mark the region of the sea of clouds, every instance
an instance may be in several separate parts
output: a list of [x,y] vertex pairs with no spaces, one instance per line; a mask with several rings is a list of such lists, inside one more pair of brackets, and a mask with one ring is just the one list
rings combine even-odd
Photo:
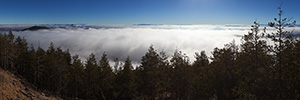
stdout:
[[[54,43],[55,47],[60,47],[63,49],[69,49],[72,55],[77,54],[84,60],[92,53],[96,54],[96,55],[99,60],[104,51],[107,55],[111,62],[113,59],[117,58],[121,61],[125,60],[129,55],[133,63],[138,64],[141,62],[141,57],[146,53],[149,46],[153,45],[158,52],[165,51],[170,58],[176,50],[182,51],[182,52],[189,56],[191,62],[194,61],[194,54],[203,50],[207,52],[205,53],[210,56],[213,49],[216,47],[222,48],[226,44],[234,40],[236,44],[241,44],[241,36],[248,33],[250,30],[250,25],[133,25],[129,26],[107,27],[104,28],[86,27],[69,28],[60,27],[42,30],[32,31],[14,31],[14,34],[18,36],[19,35],[26,38],[28,42],[36,47],[39,45],[46,50],[49,46],[50,42]],[[290,30],[294,30],[296,32],[300,32],[300,27],[291,27]]]

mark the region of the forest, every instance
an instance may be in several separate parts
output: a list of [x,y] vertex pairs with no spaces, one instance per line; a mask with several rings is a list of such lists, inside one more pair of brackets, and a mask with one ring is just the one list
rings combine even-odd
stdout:
[[54,43],[51,42],[49,48],[45,50],[39,47],[35,48],[33,45],[29,46],[27,40],[19,36],[17,38],[11,31],[0,34],[0,65],[1,69],[8,70],[34,85],[36,90],[46,92],[67,99],[79,99],[92,100],[96,99],[105,100],[203,100],[216,99],[220,100],[245,99],[271,100],[286,99],[300,99],[300,41],[298,37],[293,36],[292,31],[286,31],[285,28],[296,24],[296,21],[292,21],[292,18],[282,18],[283,11],[279,8],[278,18],[274,18],[274,22],[269,22],[269,27],[275,29],[275,32],[267,32],[265,28],[261,27],[259,23],[255,21],[248,33],[241,38],[242,42],[239,46],[233,42],[225,44],[223,48],[216,48],[211,52],[213,57],[207,57],[205,50],[199,53],[195,53],[195,62],[190,62],[189,58],[182,51],[178,50],[170,57],[166,56],[165,52],[156,50],[152,44],[147,52],[141,59],[141,64],[134,68],[132,64],[129,55],[124,63],[115,59],[115,65],[110,65],[107,55],[103,53],[100,60],[96,60],[95,54],[91,53],[84,63],[77,55],[71,55],[69,51],[54,47]]

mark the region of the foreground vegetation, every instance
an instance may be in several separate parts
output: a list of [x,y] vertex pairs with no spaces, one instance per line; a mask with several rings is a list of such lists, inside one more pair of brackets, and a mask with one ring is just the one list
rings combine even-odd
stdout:
[[[269,25],[278,31],[269,34],[265,30],[261,30],[259,24],[255,21],[250,32],[242,37],[242,44],[237,46],[234,42],[227,44],[222,48],[214,48],[211,58],[207,57],[204,51],[195,54],[196,61],[190,63],[189,58],[180,51],[176,51],[170,58],[165,55],[165,52],[157,52],[152,45],[141,59],[141,65],[134,69],[132,65],[129,56],[123,64],[116,59],[114,66],[110,65],[105,52],[99,62],[95,59],[95,55],[92,53],[84,64],[77,55],[71,56],[68,50],[64,50],[54,47],[52,42],[47,50],[38,47],[36,51],[33,46],[29,47],[25,38],[15,37],[11,31],[7,34],[0,34],[0,65],[3,69],[8,70],[24,78],[29,82],[35,85],[39,91],[47,91],[66,99],[96,99],[111,100],[138,99],[136,100],[147,99],[197,100],[206,99],[260,99],[264,100],[281,99],[300,99],[300,43],[299,39],[292,36],[291,32],[285,31],[283,28],[296,22],[289,23],[292,19],[281,18],[282,14],[281,8],[279,11],[279,17],[274,19],[275,22],[270,22]],[[265,40],[271,40],[270,44]]]
[[28,83],[22,79],[19,78],[15,76],[15,75],[8,71],[3,71],[5,70],[0,69],[0,100],[37,100],[62,100],[61,98],[52,96],[38,91],[33,90],[31,87],[35,87],[34,86]]

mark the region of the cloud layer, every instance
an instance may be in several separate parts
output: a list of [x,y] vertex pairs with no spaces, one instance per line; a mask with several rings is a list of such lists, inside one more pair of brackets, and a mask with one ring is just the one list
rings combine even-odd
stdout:
[[238,45],[240,42],[241,36],[248,33],[250,26],[207,25],[152,25],[140,26],[136,25],[127,27],[119,28],[74,28],[70,29],[56,28],[48,30],[30,31],[17,31],[13,33],[27,38],[28,42],[34,44],[36,48],[39,42],[42,48],[47,49],[51,41],[55,44],[56,47],[61,47],[64,49],[70,48],[69,49],[72,54],[77,54],[83,59],[87,58],[90,53],[95,53],[99,58],[104,51],[107,54],[109,59],[112,60],[118,58],[123,62],[128,54],[134,63],[138,63],[141,61],[141,57],[146,53],[150,45],[154,45],[155,49],[159,51],[165,51],[170,57],[174,52],[177,49],[188,55],[193,62],[194,58],[194,53],[199,51],[205,50],[208,55],[212,55],[209,53],[216,47],[223,47],[223,45],[232,41],[233,39]]

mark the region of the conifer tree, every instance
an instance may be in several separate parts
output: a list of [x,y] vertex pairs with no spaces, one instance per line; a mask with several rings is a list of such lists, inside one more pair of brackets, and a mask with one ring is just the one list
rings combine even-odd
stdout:
[[192,82],[193,80],[192,87],[192,98],[193,100],[208,99],[212,98],[212,96],[214,93],[212,87],[212,79],[209,77],[212,77],[213,74],[209,65],[209,59],[205,53],[205,51],[201,51],[201,53],[195,53],[195,56],[196,60],[194,62],[192,66],[193,70],[192,71],[193,77]]
[[162,68],[166,66],[166,64],[163,60],[167,58],[162,58],[157,52],[152,45],[151,45],[148,50],[148,51],[142,58],[142,60],[140,68],[138,74],[141,83],[138,87],[141,98],[142,97],[145,99],[154,99],[155,97],[159,97],[164,89],[161,88],[163,88],[162,81],[160,81],[160,78],[164,77],[159,73],[162,73]]
[[29,53],[28,56],[29,54],[28,58],[28,62],[27,62],[29,67],[26,73],[28,77],[27,79],[29,82],[34,84],[36,80],[34,79],[36,79],[35,72],[36,74],[36,69],[35,69],[37,65],[36,63],[37,61],[37,54],[35,49],[33,45],[32,43],[28,52]]
[[254,25],[250,26],[252,27],[250,32],[242,37],[241,51],[238,57],[237,56],[237,61],[236,65],[240,66],[237,70],[238,75],[239,73],[239,78],[238,83],[234,90],[235,94],[241,99],[272,99],[269,97],[272,97],[270,87],[270,78],[267,76],[271,74],[269,66],[271,66],[271,60],[272,56],[269,53],[269,47],[266,42],[264,38],[265,34],[265,29],[261,33],[260,24],[255,21],[254,20]]
[[85,66],[84,77],[84,90],[85,96],[86,98],[84,99],[97,99],[95,98],[99,97],[100,93],[100,88],[98,83],[99,81],[99,76],[98,65],[94,54],[92,52],[86,62]]
[[6,40],[4,42],[4,67],[5,69],[9,69],[10,71],[14,72],[16,71],[15,66],[15,62],[16,62],[15,60],[16,56],[15,52],[16,54],[15,41],[14,43],[15,36],[12,32],[11,29],[8,34],[9,35],[4,35],[4,37]]
[[213,86],[215,93],[217,99],[232,99],[234,98],[233,91],[234,86],[237,84],[237,76],[235,72],[237,68],[236,67],[236,59],[238,55],[238,47],[236,46],[234,40],[232,43],[226,44],[225,43],[225,47],[221,49],[217,48],[215,48],[212,54],[213,54],[212,63],[211,62],[211,67],[213,67],[213,73],[215,73],[213,77],[212,77],[214,82]]
[[37,86],[37,90],[38,90],[42,89],[40,88],[45,89],[46,86],[44,86],[44,82],[45,84],[46,82],[45,83],[46,79],[42,79],[46,77],[46,65],[45,67],[46,63],[46,51],[45,51],[40,47],[39,46],[36,52],[37,57],[35,69],[34,74],[35,75],[34,84],[38,85]]
[[191,80],[192,75],[191,71],[192,72],[191,68],[192,68],[189,64],[189,60],[188,56],[187,56],[180,51],[178,51],[176,50],[170,61],[171,63],[171,67],[174,69],[172,77],[173,82],[172,83],[172,88],[174,95],[172,96],[176,98],[174,99],[185,100],[191,99],[191,95],[192,85],[192,80]]
[[83,86],[84,80],[83,82],[84,72],[84,68],[82,63],[81,60],[80,60],[78,55],[74,55],[72,60],[73,60],[71,68],[69,70],[70,73],[68,79],[67,91],[66,92],[68,93],[69,97],[74,98],[83,98],[82,95],[83,95],[83,91],[80,90],[83,90]]
[[279,12],[278,14],[278,18],[274,18],[274,21],[276,22],[270,22],[268,23],[270,27],[272,27],[276,29],[276,32],[273,32],[269,34],[268,33],[268,37],[274,42],[273,50],[276,55],[275,56],[275,65],[273,66],[272,67],[274,71],[275,75],[274,79],[277,81],[275,86],[276,88],[274,95],[275,96],[277,96],[277,99],[281,99],[289,97],[291,97],[284,93],[288,93],[289,89],[285,87],[285,86],[290,84],[286,84],[287,78],[285,78],[289,76],[287,75],[291,73],[287,71],[288,67],[292,67],[290,66],[286,66],[286,64],[290,61],[285,57],[288,57],[284,55],[289,55],[290,52],[284,52],[287,50],[292,50],[293,46],[293,42],[294,40],[292,36],[291,32],[285,30],[286,27],[296,24],[296,21],[292,21],[293,18],[283,18],[283,10],[280,8],[282,7],[278,7]]
[[0,48],[3,48],[1,49],[0,50],[0,66],[3,70],[4,68],[5,55],[4,51],[5,53],[5,46],[6,44],[5,43],[6,39],[5,34],[0,33]]
[[109,100],[112,99],[113,99],[113,95],[114,83],[113,83],[115,79],[115,75],[112,70],[111,65],[110,67],[109,61],[107,57],[106,53],[103,53],[101,60],[99,62],[99,80],[100,78],[99,83],[100,87],[103,93],[105,98]]
[[30,62],[28,58],[29,57],[28,53],[29,55],[28,50],[28,46],[27,46],[28,44],[25,38],[23,37],[22,39],[19,35],[16,39],[15,43],[16,49],[16,65],[17,73],[23,76],[27,76],[28,73],[25,72],[29,72],[31,71],[27,69],[30,69],[31,66],[29,66],[28,62]]
[[57,95],[58,93],[61,97],[65,97],[65,89],[63,89],[67,87],[67,83],[68,79],[67,79],[69,75],[70,74],[68,70],[71,69],[71,54],[70,54],[68,49],[65,51],[64,52],[61,48],[57,48],[56,50],[57,60],[57,67],[56,71],[57,77],[56,81],[57,85]]
[[210,63],[209,62],[207,55],[206,56],[205,51],[201,51],[200,55],[199,53],[195,53],[195,57],[196,59],[193,64],[193,66],[197,67],[206,66]]
[[49,48],[48,46],[48,50],[46,52],[45,70],[44,73],[45,71],[44,75],[46,76],[43,76],[48,78],[45,79],[45,83],[44,84],[46,88],[47,86],[47,89],[55,93],[56,94],[58,93],[56,93],[57,91],[58,83],[53,83],[51,82],[56,82],[59,77],[58,76],[57,69],[58,71],[58,65],[57,58],[58,60],[55,49],[53,42],[51,42]]
[[117,76],[116,81],[117,90],[119,95],[118,95],[117,99],[122,99],[131,100],[135,98],[136,96],[136,89],[135,76],[133,71],[133,67],[131,62],[129,56],[128,56],[123,66],[123,67],[122,71],[121,69]]

